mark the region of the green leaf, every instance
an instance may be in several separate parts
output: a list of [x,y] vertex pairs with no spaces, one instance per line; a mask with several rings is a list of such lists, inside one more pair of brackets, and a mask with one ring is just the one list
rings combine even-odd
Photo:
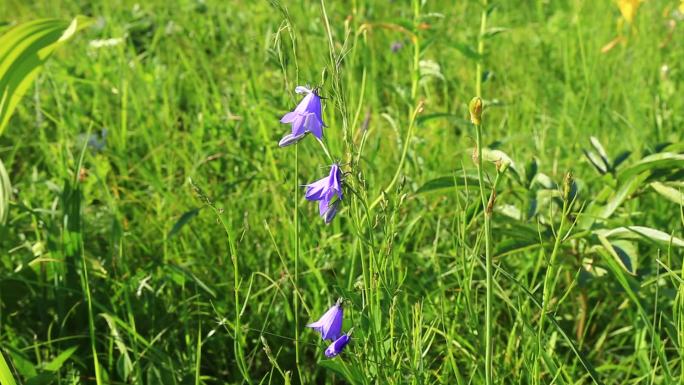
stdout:
[[200,208],[195,208],[184,213],[174,225],[168,234],[168,238],[171,238],[181,230],[183,226],[187,224],[193,218],[199,214]]
[[55,378],[55,374],[50,372],[42,372],[33,377],[32,377],[27,380],[25,385],[47,385],[52,384]]
[[631,179],[622,185],[608,201],[605,206],[598,206],[592,207],[588,214],[597,217],[601,219],[605,219],[610,217],[624,201],[640,187],[643,181],[647,179],[649,175],[648,173],[644,173]]
[[73,354],[78,348],[76,345],[63,351],[49,363],[44,366],[44,369],[48,371],[58,371],[62,366]]
[[629,243],[624,241],[620,242],[621,241],[610,242],[605,235],[599,235],[598,238],[602,245],[615,260],[619,264],[622,269],[630,274],[635,275],[636,273],[636,249],[633,245],[629,245]]
[[88,25],[87,19],[80,17],[72,19],[71,23],[63,20],[53,19],[41,19],[21,24],[11,29],[0,37],[0,136],[8,123],[11,115],[22,97],[28,90],[32,82],[37,76],[43,65],[57,47],[72,37],[74,33]]
[[483,36],[486,38],[491,38],[501,33],[508,31],[508,28],[498,27],[491,27],[493,28],[489,28],[484,32]]
[[664,197],[673,202],[679,205],[684,205],[684,193],[677,189],[660,182],[654,182],[650,184],[653,189]]
[[525,170],[526,186],[528,189],[531,188],[533,182],[536,175],[538,171],[538,159],[535,157],[533,157],[530,162],[526,165]]
[[[477,176],[464,175],[459,175],[457,176],[447,176],[434,179],[427,182],[416,191],[416,194],[424,193],[447,188],[461,188],[466,187],[475,189],[479,188],[479,182]],[[490,184],[485,181],[486,186]]]
[[533,183],[536,183],[546,189],[557,189],[558,185],[547,175],[543,173],[537,173],[532,180]]
[[671,244],[678,247],[684,247],[684,240],[673,236],[667,233],[658,230],[643,226],[628,226],[626,227],[620,227],[610,230],[596,230],[595,233],[600,236],[603,236],[607,238],[624,239],[631,239],[638,240],[644,238],[667,246]]
[[319,362],[319,365],[328,369],[330,369],[336,372],[346,379],[350,384],[361,384],[365,383],[363,376],[357,365],[347,364],[343,360],[339,359],[331,359],[327,360],[323,360]]
[[38,373],[34,364],[25,356],[19,351],[8,347],[11,358],[13,363],[13,367],[16,371],[19,376],[23,376],[25,378],[31,378],[37,375]]
[[591,151],[583,150],[583,152],[585,156],[594,167],[600,174],[604,174],[608,171],[607,164],[601,157],[596,155],[595,153]]
[[[635,281],[634,277],[624,275],[621,269],[616,266],[613,258],[607,258],[604,254],[600,253],[606,260],[608,268],[613,274],[617,281],[622,287],[624,291],[634,304],[643,323],[649,330],[654,347],[653,351],[657,354],[661,362],[667,362],[665,355],[665,350],[661,342],[659,331],[656,330],[638,295],[634,288],[638,288],[639,284]],[[670,372],[669,365],[662,365],[664,372],[664,383],[673,383],[672,376]]]
[[9,204],[11,193],[11,184],[6,170],[1,159],[0,161],[0,225],[4,224],[7,218],[9,208]]
[[460,43],[453,43],[453,46],[467,58],[477,61],[483,60],[483,56],[476,52],[473,48],[466,44]]
[[623,169],[618,176],[618,180],[622,183],[626,182],[645,171],[651,172],[664,169],[671,170],[684,169],[684,154],[668,153],[657,153],[643,158],[639,161]]
[[188,278],[193,281],[201,288],[207,292],[211,297],[216,298],[217,296],[216,292],[198,277],[188,270],[180,266],[174,265],[167,265],[167,268],[171,271],[177,271],[183,274]]
[[590,142],[601,158],[606,167],[610,164],[607,153],[606,152],[604,148],[600,142],[596,137],[592,136],[590,136]]
[[6,361],[2,352],[0,350],[0,384],[7,385],[16,385],[13,375]]
[[621,164],[631,155],[631,151],[624,151],[617,155],[613,161],[612,168],[614,170]]
[[[600,377],[591,363],[588,359],[588,355],[583,354],[570,337],[556,320],[552,312],[547,315],[549,321],[566,342],[589,375],[595,384],[602,385]],[[541,299],[537,299],[533,293],[529,291],[526,287],[498,265],[499,264],[494,264],[495,270],[523,291],[532,302],[535,305],[540,309],[543,309]]]

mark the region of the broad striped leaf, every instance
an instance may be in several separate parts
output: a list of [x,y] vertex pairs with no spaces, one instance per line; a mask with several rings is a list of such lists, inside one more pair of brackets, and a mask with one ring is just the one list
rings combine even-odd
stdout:
[[7,385],[16,385],[14,378],[10,369],[4,358],[4,356],[0,350],[0,384]]
[[[89,24],[88,19],[78,17],[69,22],[56,19],[42,19],[20,24],[10,29],[0,37],[0,135],[2,134],[20,100],[27,91],[43,65],[58,46],[73,36],[75,32],[83,28]],[[11,187],[8,175],[0,159],[0,224],[5,223],[9,206]]]
[[70,22],[56,19],[40,19],[15,26],[0,37],[0,135],[4,131],[14,110],[22,97],[26,92],[44,64],[56,48],[73,36],[75,32],[87,26],[87,19],[78,16]]
[[8,174],[1,159],[0,160],[0,225],[5,223],[7,216],[9,205],[11,190],[11,186]]

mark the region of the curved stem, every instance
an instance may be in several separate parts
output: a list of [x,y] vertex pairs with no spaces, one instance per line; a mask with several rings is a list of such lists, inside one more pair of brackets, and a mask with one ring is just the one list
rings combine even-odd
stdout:
[[330,153],[325,144],[321,139],[317,138],[316,139],[322,148],[327,157],[331,163],[334,163],[334,160],[330,154]]
[[302,382],[302,374],[300,368],[299,325],[299,299],[298,295],[299,281],[299,234],[298,211],[299,202],[298,195],[299,190],[298,165],[298,144],[295,144],[294,175],[295,173],[294,194],[294,267],[294,288],[293,292],[295,327],[295,360],[300,382]]

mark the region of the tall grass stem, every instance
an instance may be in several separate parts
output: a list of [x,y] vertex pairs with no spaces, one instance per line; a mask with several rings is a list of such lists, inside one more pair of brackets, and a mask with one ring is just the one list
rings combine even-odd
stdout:
[[[482,164],[482,126],[481,121],[476,127],[477,163],[479,184],[484,216],[485,236],[486,301],[485,320],[485,381],[487,385],[492,384],[492,304],[492,293],[493,289],[492,274],[491,235],[491,212],[488,212],[487,201],[485,197],[484,184],[484,176]],[[483,73],[482,64],[482,59],[484,52],[484,38],[486,30],[487,21],[488,5],[487,0],[483,0],[480,22],[477,51],[479,58],[476,65],[476,96],[482,99],[482,77]],[[493,189],[492,194],[496,194]]]

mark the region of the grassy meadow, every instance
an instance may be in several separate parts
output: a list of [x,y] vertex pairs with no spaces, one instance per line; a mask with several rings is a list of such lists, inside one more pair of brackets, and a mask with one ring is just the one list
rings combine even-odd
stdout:
[[[684,4],[678,0],[613,1],[551,0],[390,0],[258,1],[0,0],[0,53],[0,381],[1,385],[96,384],[459,384],[684,384]],[[293,128],[279,120],[301,102],[296,86],[316,87],[322,100],[323,140],[310,134],[286,148],[277,144]],[[305,185],[327,176],[333,163],[340,164],[343,196],[329,225],[319,214],[318,203],[305,199]],[[340,297],[343,301],[343,332],[352,331],[350,343],[334,358],[325,357],[328,342],[306,325],[319,319]],[[49,36],[16,38],[17,27],[44,18],[60,19]],[[41,67],[14,60],[11,53],[49,45],[54,51]],[[79,27],[66,39],[69,22],[80,14]]]

